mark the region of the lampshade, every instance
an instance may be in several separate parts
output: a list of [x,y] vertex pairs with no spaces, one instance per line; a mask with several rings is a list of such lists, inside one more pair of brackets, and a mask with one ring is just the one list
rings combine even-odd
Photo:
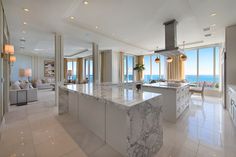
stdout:
[[180,57],[181,61],[186,61],[187,60],[187,56],[184,54],[183,53]]
[[30,68],[26,68],[28,69],[25,69],[25,77],[31,77],[32,75],[32,70]]
[[16,57],[14,56],[10,56],[10,62],[13,63],[16,61]]
[[160,63],[160,58],[158,56],[155,60],[156,63]]
[[4,48],[4,53],[7,54],[14,54],[14,46],[9,44],[6,44]]
[[170,63],[174,60],[173,59],[172,57],[168,57],[167,60],[168,63]]

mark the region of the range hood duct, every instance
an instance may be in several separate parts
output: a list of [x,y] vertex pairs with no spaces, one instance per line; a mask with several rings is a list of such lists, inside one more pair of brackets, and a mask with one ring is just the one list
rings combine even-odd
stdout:
[[177,22],[174,18],[174,20],[168,21],[164,23],[165,27],[165,49],[161,50],[159,50],[155,51],[155,53],[166,56],[174,56],[183,54],[182,50],[177,46]]

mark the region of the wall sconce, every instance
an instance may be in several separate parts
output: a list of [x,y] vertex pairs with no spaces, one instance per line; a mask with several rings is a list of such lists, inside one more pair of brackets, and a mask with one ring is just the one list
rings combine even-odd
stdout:
[[12,66],[15,61],[16,61],[16,57],[12,55],[13,56],[10,56],[9,60],[11,64]]
[[13,55],[14,53],[14,46],[9,44],[5,44],[7,45],[4,45],[4,50],[1,54],[1,58],[5,59],[6,61],[8,59],[8,55]]

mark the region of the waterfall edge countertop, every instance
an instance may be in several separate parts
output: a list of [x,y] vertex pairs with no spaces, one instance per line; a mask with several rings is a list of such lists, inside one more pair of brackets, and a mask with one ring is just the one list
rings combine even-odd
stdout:
[[185,87],[185,86],[189,86],[189,83],[173,83],[159,82],[160,83],[145,84],[142,85],[145,87],[154,87],[168,89],[174,89],[174,90]]
[[150,92],[142,91],[143,90],[137,91],[136,89],[128,88],[123,87],[119,85],[103,85],[101,84],[97,85],[90,83],[92,84],[77,84],[62,86],[59,88],[63,88],[73,92],[76,92],[86,96],[94,97],[103,101],[109,101],[115,104],[124,109],[129,109],[129,108],[146,101],[157,98],[158,97],[162,95],[159,93]]

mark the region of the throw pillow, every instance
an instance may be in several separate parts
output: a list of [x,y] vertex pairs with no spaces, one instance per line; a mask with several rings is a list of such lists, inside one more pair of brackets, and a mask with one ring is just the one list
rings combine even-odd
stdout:
[[46,83],[47,82],[43,79],[42,78],[42,83]]
[[29,84],[27,83],[21,83],[20,86],[21,89],[29,89]]
[[11,89],[14,90],[20,90],[21,89],[19,85],[17,84],[12,84]]
[[13,83],[19,86],[20,84],[20,82],[18,81],[16,81]]
[[38,79],[37,82],[37,84],[42,84],[42,80],[40,79]]

